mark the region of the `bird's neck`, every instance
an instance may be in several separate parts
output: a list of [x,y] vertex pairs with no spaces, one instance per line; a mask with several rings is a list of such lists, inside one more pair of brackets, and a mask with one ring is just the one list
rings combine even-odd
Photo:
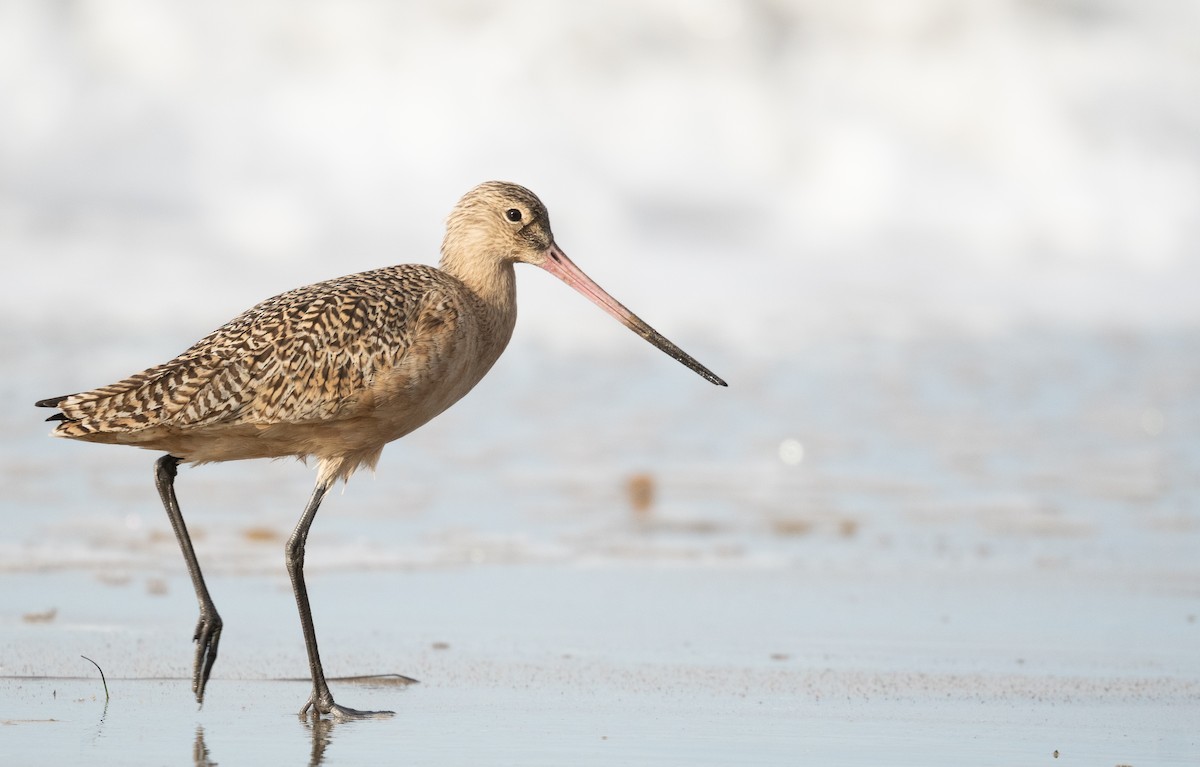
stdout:
[[445,251],[442,257],[440,266],[441,270],[460,280],[477,299],[480,318],[494,339],[501,340],[501,349],[507,342],[515,324],[516,310],[515,275],[512,262],[502,258],[462,258],[452,251]]

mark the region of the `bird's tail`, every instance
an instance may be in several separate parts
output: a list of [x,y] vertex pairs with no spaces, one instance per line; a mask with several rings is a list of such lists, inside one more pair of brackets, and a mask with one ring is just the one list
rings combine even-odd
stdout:
[[[55,397],[47,398],[34,403],[35,407],[55,408],[59,407],[62,402],[72,395],[62,395]],[[60,412],[48,417],[45,421],[64,421],[68,419],[64,413]]]

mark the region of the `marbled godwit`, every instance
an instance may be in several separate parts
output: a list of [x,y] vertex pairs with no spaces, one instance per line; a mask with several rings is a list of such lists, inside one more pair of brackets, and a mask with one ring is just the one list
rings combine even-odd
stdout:
[[360,466],[374,467],[385,444],[418,428],[461,398],[488,372],[509,341],[516,318],[514,263],[534,264],[555,275],[651,343],[714,384],[727,384],[612,298],[573,264],[555,243],[545,207],[532,192],[512,184],[489,181],[463,196],[448,218],[439,270],[422,264],[382,268],[298,288],[262,302],[197,342],[176,359],[96,390],[42,400],[36,406],[57,408],[55,436],[166,451],[155,463],[155,482],[185,559],[199,601],[192,688],[200,704],[217,654],[222,623],[202,576],[173,488],[177,464],[291,456],[317,458],[317,479],[313,493],[285,547],[285,559],[299,611],[314,690],[299,713],[352,718],[391,714],[355,710],[335,704],[321,664],[303,572],[306,537],[323,497],[336,479],[346,480]]

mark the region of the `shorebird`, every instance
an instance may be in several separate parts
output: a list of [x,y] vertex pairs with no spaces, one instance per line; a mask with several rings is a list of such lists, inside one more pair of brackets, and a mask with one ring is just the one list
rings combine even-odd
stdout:
[[713,384],[727,384],[616,301],[569,260],[554,240],[545,206],[531,191],[511,183],[487,182],[466,193],[448,217],[439,268],[418,264],[387,267],[309,285],[267,299],[201,339],[175,359],[95,390],[41,400],[36,406],[56,408],[54,436],[165,451],[155,464],[155,483],[180,547],[199,602],[191,689],[200,705],[216,657],[223,624],[204,581],[173,487],[178,464],[295,456],[316,459],[317,477],[314,490],[285,548],[285,561],[297,604],[314,689],[299,714],[344,719],[392,715],[387,711],[361,711],[335,704],[323,671],[303,571],[306,538],[326,491],[361,467],[374,468],[384,445],[420,427],[464,396],[491,369],[512,336],[516,317],[514,263],[532,264],[552,273],[651,343]]

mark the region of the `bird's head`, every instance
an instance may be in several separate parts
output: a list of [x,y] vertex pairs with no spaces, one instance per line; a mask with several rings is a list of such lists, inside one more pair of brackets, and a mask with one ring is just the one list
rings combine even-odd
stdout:
[[443,259],[462,260],[488,259],[511,263],[528,263],[540,266],[548,258],[554,242],[546,208],[534,193],[521,186],[507,182],[491,181],[478,185],[462,197],[449,216],[442,249]]
[[639,335],[712,383],[724,386],[725,382],[658,333],[616,300],[578,268],[555,243],[545,206],[531,191],[516,184],[492,181],[480,184],[465,195],[450,214],[442,250],[442,268],[461,279],[481,282],[501,270],[510,270],[513,263],[532,264],[550,272]]

